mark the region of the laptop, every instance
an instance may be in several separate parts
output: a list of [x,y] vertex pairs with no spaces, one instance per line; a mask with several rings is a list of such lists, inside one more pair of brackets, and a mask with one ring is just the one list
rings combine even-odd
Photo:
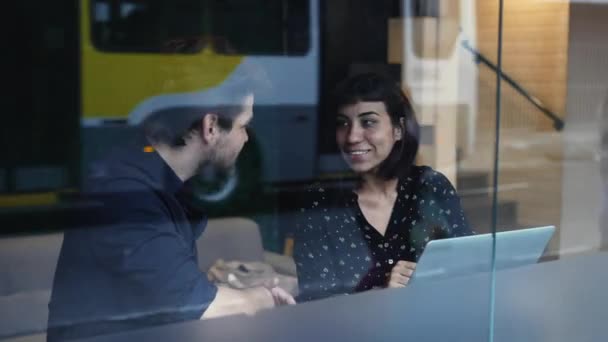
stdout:
[[[492,271],[492,234],[481,234],[469,236],[436,240],[428,242],[418,262],[410,282],[415,282],[425,279],[438,279]],[[495,257],[497,270],[537,263],[555,231],[555,226],[543,226],[496,233],[496,252]]]

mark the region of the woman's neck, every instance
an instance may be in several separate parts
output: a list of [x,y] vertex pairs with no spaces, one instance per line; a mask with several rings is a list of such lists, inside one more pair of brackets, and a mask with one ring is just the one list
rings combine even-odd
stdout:
[[373,194],[378,195],[385,196],[389,197],[395,194],[398,182],[398,178],[389,179],[387,180],[380,177],[374,174],[370,174],[368,175],[363,175],[361,178],[361,182],[357,190],[357,194]]

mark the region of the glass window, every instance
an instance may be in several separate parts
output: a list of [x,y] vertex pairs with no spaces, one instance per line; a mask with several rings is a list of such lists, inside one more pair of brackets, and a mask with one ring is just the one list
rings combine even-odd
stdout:
[[309,6],[307,0],[288,1],[282,0],[260,1],[236,0],[214,0],[212,10],[213,15],[212,19],[213,23],[212,28],[214,36],[214,46],[219,53],[232,54],[279,55],[303,55],[309,50]]
[[278,55],[303,55],[309,50],[309,4],[307,0],[289,1],[282,0],[262,1],[253,1],[231,0],[227,1],[183,0],[178,1],[156,0],[145,1],[137,0],[96,0],[92,7],[92,40],[96,47],[103,51],[116,52],[166,52],[193,53],[201,50],[205,45],[206,38],[210,37],[217,52],[224,54]]
[[[98,341],[165,340],[202,341],[343,341],[606,341],[608,241],[608,0],[385,0],[78,0],[15,2],[13,33],[8,36],[8,93],[0,133],[0,341],[94,339]],[[273,309],[296,302],[293,308]]]
[[200,50],[202,46],[200,42],[204,35],[204,22],[205,10],[204,3],[198,0],[181,0],[175,1],[153,0],[146,1],[134,0],[101,0],[93,2],[92,11],[92,40],[96,47],[103,51],[116,52],[161,52],[171,48],[172,52],[192,53]]

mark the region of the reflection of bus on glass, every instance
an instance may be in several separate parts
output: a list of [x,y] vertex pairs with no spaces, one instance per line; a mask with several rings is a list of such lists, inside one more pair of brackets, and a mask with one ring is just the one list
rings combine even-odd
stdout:
[[252,167],[242,171],[251,173],[241,179],[252,179],[261,176],[263,181],[270,182],[311,179],[315,165],[319,66],[318,0],[284,0],[262,1],[240,0],[162,0],[150,1],[128,0],[83,0],[81,6],[82,120],[85,158],[93,157],[98,146],[105,148],[122,134],[151,114],[189,105],[204,105],[204,94],[229,82],[232,77],[253,66],[264,71],[272,90],[259,94],[256,98],[256,114],[253,126],[254,144],[258,151],[249,151],[249,160],[258,158],[262,170]]
[[[11,127],[2,137],[9,143],[2,144],[3,156],[0,166],[0,192],[12,194],[45,193],[49,196],[18,203],[56,203],[58,190],[77,188],[81,177],[82,166],[132,135],[134,127],[148,115],[190,104],[201,104],[204,94],[221,87],[243,70],[262,69],[272,89],[257,95],[252,137],[240,159],[239,187],[262,183],[307,182],[339,169],[341,158],[330,145],[334,122],[322,115],[327,101],[324,96],[339,80],[363,66],[388,70],[409,87],[414,101],[432,108],[435,99],[475,103],[467,94],[474,94],[475,74],[461,68],[456,76],[450,69],[460,64],[458,43],[449,43],[449,51],[438,58],[428,58],[414,52],[418,32],[407,19],[398,27],[406,44],[402,44],[404,60],[390,60],[389,20],[398,17],[427,17],[417,22],[444,20],[442,10],[434,10],[429,4],[455,4],[455,0],[398,0],[383,2],[360,0],[321,1],[317,0],[74,0],[65,2],[19,2],[22,34],[14,43],[16,65],[13,86],[16,101],[6,111],[27,115],[13,115]],[[455,17],[466,18],[457,22],[471,38],[476,35],[467,26],[473,16],[470,2],[462,1]],[[444,91],[449,97],[433,92],[437,81],[450,85]],[[216,188],[214,199],[230,194],[230,186]],[[402,64],[401,74],[386,63]]]
[[[319,0],[182,0],[178,1],[100,0],[83,0],[81,11],[82,86],[84,137],[96,127],[105,127],[103,137],[118,119],[128,124],[137,124],[145,117],[155,112],[204,101],[200,95],[229,81],[235,75],[253,65],[265,70],[272,92],[257,97],[254,130],[256,145],[261,161],[261,172],[248,175],[247,179],[261,178],[264,182],[276,182],[309,180],[317,177],[317,123],[320,93],[319,75],[321,71],[320,48],[321,10]],[[460,28],[470,37],[474,27],[464,27],[460,16],[471,12],[469,1],[404,1],[400,4],[406,18],[404,27],[403,78],[418,104],[429,107],[451,105],[466,102],[474,113],[476,72],[470,56],[459,57]],[[441,47],[438,56],[420,49],[420,44]],[[431,37],[425,26],[434,27],[440,20],[442,29]],[[452,163],[455,151],[448,158],[442,157],[437,163]],[[249,168],[246,172],[252,173],[255,168]],[[440,43],[434,43],[436,34]]]

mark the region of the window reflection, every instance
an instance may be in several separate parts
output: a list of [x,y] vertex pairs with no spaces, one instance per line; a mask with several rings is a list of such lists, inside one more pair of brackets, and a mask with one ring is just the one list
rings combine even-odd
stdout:
[[[218,53],[240,55],[303,55],[308,51],[310,43],[310,21],[309,2],[305,0],[291,1],[280,0],[266,1],[213,1],[209,0],[155,1],[114,1],[100,0],[93,2],[91,19],[92,39],[98,49],[111,52],[136,52],[195,53],[211,42]],[[175,44],[179,44],[179,49],[175,49]]]
[[[596,0],[504,2],[503,39],[498,42],[499,2],[463,0],[414,1],[320,0],[83,0],[68,2],[26,2],[17,4],[15,32],[10,34],[9,93],[0,139],[0,337],[46,337],[51,301],[51,329],[111,320],[117,331],[128,330],[128,319],[142,320],[144,328],[200,318],[222,287],[232,298],[266,298],[260,306],[233,312],[274,314],[272,308],[298,301],[295,310],[331,311],[333,304],[365,303],[373,311],[376,303],[409,317],[406,302],[418,304],[417,319],[429,311],[451,312],[449,306],[464,298],[471,312],[484,312],[452,333],[475,331],[484,340],[493,323],[500,338],[504,315],[525,321],[521,334],[554,341],[581,328],[570,317],[584,317],[594,305],[605,305],[596,293],[604,278],[600,267],[608,235],[605,175],[607,94],[605,21],[608,5]],[[409,282],[429,241],[473,235],[487,237],[483,247],[466,255],[478,261],[466,271],[437,281]],[[204,165],[185,182],[149,138],[181,150],[202,121],[177,122],[179,116],[251,112],[254,119],[216,118],[226,136],[187,157]],[[538,261],[533,239],[493,247],[491,232],[507,233],[540,226],[556,226],[550,243]],[[90,181],[125,181],[116,169],[154,155],[156,163],[138,163],[138,176],[154,183],[150,190],[131,185],[114,188]],[[407,168],[371,183],[394,148],[406,139]],[[236,89],[246,74],[259,80],[246,105]],[[334,91],[341,81],[362,78],[348,100]],[[159,206],[173,201],[179,205],[157,217],[147,205],[163,191]],[[388,101],[371,86],[378,78],[388,82],[397,101]],[[76,311],[56,319],[61,301],[69,302]],[[177,217],[188,234],[177,235],[169,222]],[[389,190],[370,195],[365,184],[385,185]],[[585,319],[587,334],[599,332],[593,319]],[[426,298],[407,297],[424,290],[437,291]],[[406,108],[407,114],[394,118],[394,107]],[[496,95],[497,74],[502,76],[502,91]],[[449,291],[436,290],[447,283],[459,285]],[[502,44],[502,65],[498,66],[497,45]],[[588,293],[588,303],[572,293]],[[498,179],[494,179],[494,159],[498,160]],[[281,318],[290,318],[290,308],[280,313]],[[497,123],[497,99],[503,116]],[[491,299],[499,303],[489,315]],[[537,301],[550,297],[546,308]],[[458,296],[439,299],[438,293]],[[100,315],[103,305],[114,306]],[[556,284],[546,284],[549,273]],[[93,335],[110,331],[92,329]]]

